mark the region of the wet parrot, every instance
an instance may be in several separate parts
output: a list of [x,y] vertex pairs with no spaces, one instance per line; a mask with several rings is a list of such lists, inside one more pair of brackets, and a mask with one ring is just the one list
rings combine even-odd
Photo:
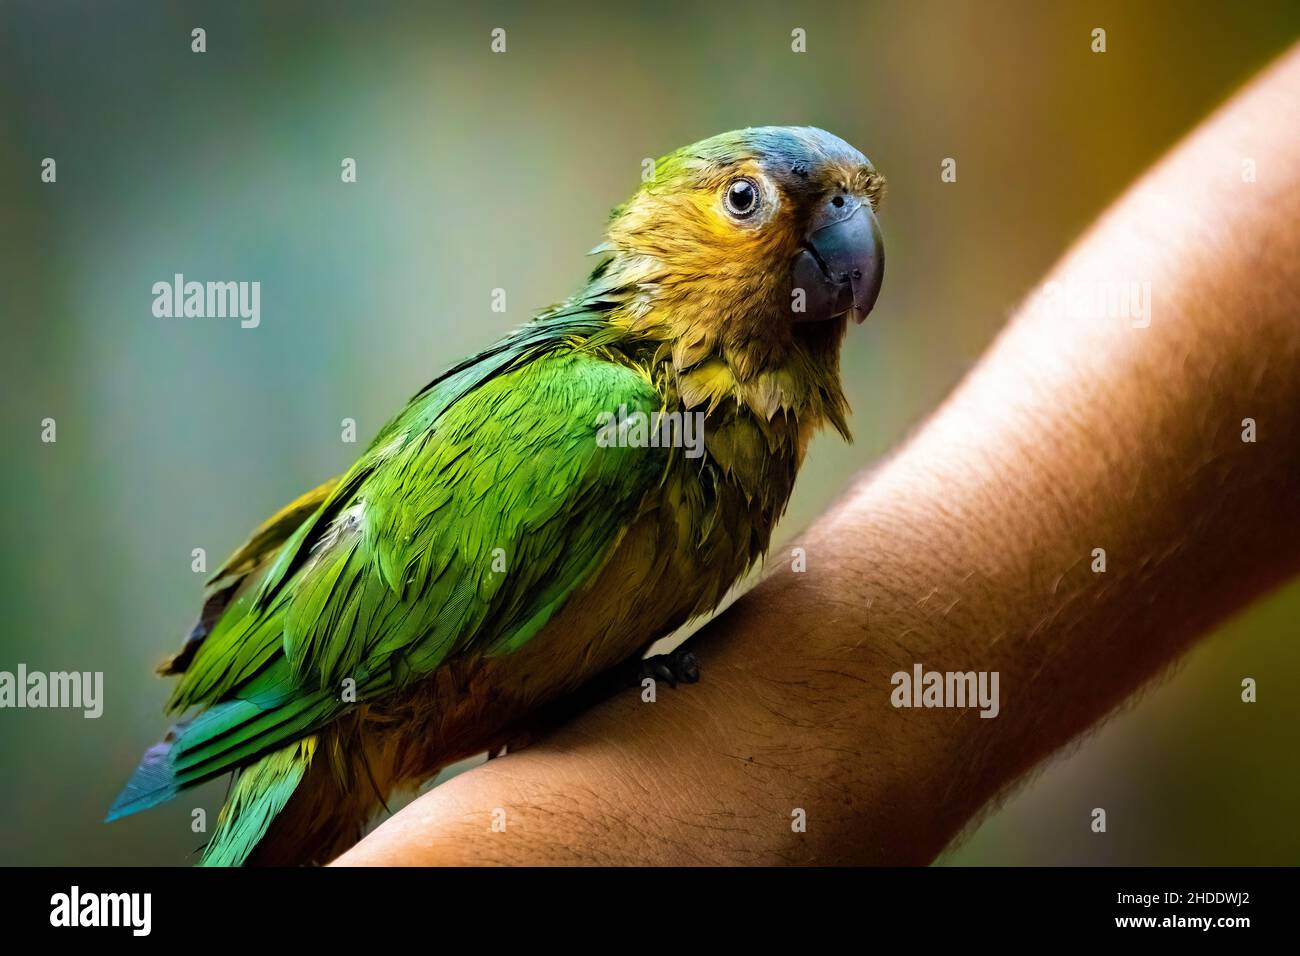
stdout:
[[719,134],[660,158],[635,194],[612,212],[594,270],[577,294],[432,380],[384,427],[349,470],[289,504],[262,524],[209,582],[197,625],[159,672],[178,678],[167,704],[176,721],[146,754],[109,811],[109,820],[150,808],[219,775],[237,774],[200,862],[211,865],[324,863],[357,841],[391,795],[416,788],[452,762],[509,745],[538,709],[641,657],[652,643],[718,606],[729,588],[763,557],[813,435],[826,424],[849,438],[838,360],[850,319],[861,322],[876,302],[883,275],[883,247],[876,216],[884,180],[860,151],[832,134],[808,127],[761,127]]

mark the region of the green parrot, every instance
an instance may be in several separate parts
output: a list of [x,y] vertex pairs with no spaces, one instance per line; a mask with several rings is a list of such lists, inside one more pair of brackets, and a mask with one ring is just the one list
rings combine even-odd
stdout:
[[883,246],[876,217],[884,180],[858,149],[815,127],[762,127],[716,135],[657,160],[653,178],[612,214],[598,264],[578,294],[435,379],[383,428],[349,471],[297,499],[265,522],[211,579],[198,621],[183,648],[158,669],[179,678],[167,707],[181,717],[147,753],[108,813],[110,820],[155,806],[220,774],[239,772],[201,861],[205,865],[324,863],[357,841],[392,793],[416,787],[456,760],[511,744],[541,706],[570,694],[598,675],[639,660],[651,643],[712,609],[766,551],[813,433],[827,423],[849,439],[838,357],[849,318],[861,321],[876,302],[883,275]]

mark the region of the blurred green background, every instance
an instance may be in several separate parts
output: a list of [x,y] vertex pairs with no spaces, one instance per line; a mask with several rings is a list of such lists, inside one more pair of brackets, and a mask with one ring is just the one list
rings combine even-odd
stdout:
[[[844,365],[857,443],[818,439],[781,532],[790,537],[936,405],[1063,249],[1139,172],[1300,33],[1300,5],[1193,3],[659,3],[634,9],[485,3],[472,12],[412,4],[11,3],[0,3],[0,299],[5,481],[0,669],[103,670],[107,702],[100,720],[58,710],[0,712],[0,863],[182,864],[202,840],[189,830],[192,807],[218,808],[225,782],[108,827],[101,816],[145,747],[157,738],[166,686],[150,670],[191,624],[203,578],[190,570],[193,547],[219,562],[265,514],[349,464],[359,448],[340,442],[340,420],[356,418],[360,443],[436,372],[569,293],[585,274],[608,210],[636,188],[642,159],[726,129],[757,124],[818,124],[862,148],[890,180],[882,219],[891,264],[873,319],[848,338]],[[1297,669],[1300,586],[1292,585],[1221,629],[1163,682],[1024,786],[944,861],[959,864],[1297,863],[1300,859]],[[260,280],[262,326],[244,331],[235,321],[154,319],[150,286],[179,272],[197,280]],[[1260,703],[1239,703],[1240,677],[1259,679]],[[1089,833],[1089,809],[1108,808],[1109,834]],[[358,183],[340,183],[341,158],[357,158]],[[489,52],[491,28],[507,29],[507,54]],[[940,183],[942,158],[958,159],[958,183]],[[508,289],[508,314],[489,310],[492,288]],[[58,184],[40,183],[40,161],[57,159]],[[191,28],[206,28],[208,53],[190,52]],[[58,443],[40,443],[40,421],[57,419]],[[1090,52],[1090,30],[1107,29],[1108,52]],[[793,28],[807,30],[807,54],[790,52]]]

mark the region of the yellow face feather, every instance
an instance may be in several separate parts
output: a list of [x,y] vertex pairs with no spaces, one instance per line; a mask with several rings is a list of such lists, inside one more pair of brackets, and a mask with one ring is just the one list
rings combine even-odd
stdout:
[[767,127],[724,134],[671,153],[657,162],[654,178],[612,215],[603,250],[611,256],[593,278],[603,289],[619,289],[619,303],[610,320],[664,341],[680,398],[686,407],[702,406],[712,411],[731,398],[767,421],[784,412],[813,428],[827,420],[847,436],[838,370],[839,347],[846,325],[843,315],[812,323],[797,321],[791,265],[808,245],[809,230],[834,196],[875,211],[883,194],[884,180],[859,151],[826,132],[808,128]]

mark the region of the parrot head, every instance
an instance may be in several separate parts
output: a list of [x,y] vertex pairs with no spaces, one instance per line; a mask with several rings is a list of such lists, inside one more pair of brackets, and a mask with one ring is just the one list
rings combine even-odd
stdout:
[[[876,216],[885,181],[861,152],[833,134],[811,127],[758,127],[723,133],[667,154],[655,163],[653,175],[630,200],[612,212],[605,243],[594,250],[609,256],[593,273],[589,291],[619,302],[621,323],[668,341],[679,376],[708,363],[712,369],[710,393],[758,384],[765,416],[790,405],[772,393],[784,380],[787,392],[822,393],[828,406],[840,406],[837,355],[849,318],[861,322],[874,306],[883,280],[884,248]],[[827,407],[828,416],[843,433],[842,417]],[[805,380],[799,388],[790,383],[792,375]]]
[[883,279],[884,251],[876,214],[885,181],[861,152],[832,134],[812,127],[761,127],[720,134],[674,152],[656,161],[653,178],[612,215],[605,250],[623,258],[622,266],[644,288],[643,308],[685,306],[696,319],[712,317],[720,333],[730,328],[770,338],[773,332],[849,317],[861,322],[874,306]]

